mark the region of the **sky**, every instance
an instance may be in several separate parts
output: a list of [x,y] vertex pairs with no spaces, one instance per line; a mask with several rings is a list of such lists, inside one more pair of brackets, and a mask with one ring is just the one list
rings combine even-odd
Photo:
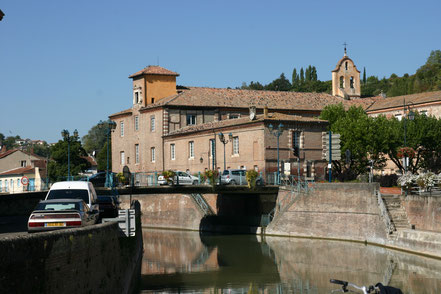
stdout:
[[331,80],[331,72],[344,52],[343,43],[347,43],[347,53],[361,72],[365,67],[368,76],[388,77],[393,73],[401,76],[406,73],[413,74],[426,60],[432,50],[441,50],[441,0],[399,1],[322,1],[316,0],[302,1],[216,0],[206,1],[174,1],[58,0],[1,0],[0,8],[6,14],[0,24],[0,133],[53,143],[61,139],[61,130],[66,129],[72,133],[76,128],[82,138],[92,127],[112,114],[131,107],[132,99],[132,83],[128,76],[149,65],[159,65],[180,74],[176,81],[178,85],[223,88],[241,86],[243,82],[258,81],[264,85],[284,74],[290,80],[293,69],[315,65],[320,80]]

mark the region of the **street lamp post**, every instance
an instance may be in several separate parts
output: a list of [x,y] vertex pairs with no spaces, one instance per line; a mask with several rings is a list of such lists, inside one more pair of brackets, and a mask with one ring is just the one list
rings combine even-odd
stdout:
[[269,130],[272,135],[274,135],[277,139],[277,179],[276,181],[279,186],[280,184],[280,168],[279,163],[280,165],[279,156],[279,138],[283,132],[284,125],[281,123],[276,127],[275,127],[271,124],[268,125]]
[[[410,106],[408,103],[407,105],[404,98],[403,100],[403,107],[404,133],[404,147],[407,147],[407,143],[406,139],[407,135],[407,119],[412,120],[414,120],[414,115],[413,111],[410,110]],[[407,173],[408,158],[406,153],[404,156],[404,173]]]
[[219,140],[223,143],[224,147],[224,170],[226,170],[226,160],[225,145],[229,142],[233,140],[233,134],[230,132],[228,136],[229,136],[229,140],[227,140],[222,132],[221,132],[217,135],[219,136]]
[[70,142],[76,141],[78,138],[78,133],[77,129],[74,130],[73,135],[74,136],[70,136],[70,134],[68,130],[64,129],[61,133],[62,137],[63,137],[64,141],[66,141],[68,145],[68,176],[67,180],[69,180],[71,179],[70,168]]
[[105,187],[109,187],[110,186],[109,173],[109,138],[111,133],[116,127],[116,123],[113,121],[109,120],[105,122],[101,121],[98,123],[98,127],[101,128],[101,129],[106,127],[106,134],[107,146],[106,163],[107,161],[106,170],[106,174]]

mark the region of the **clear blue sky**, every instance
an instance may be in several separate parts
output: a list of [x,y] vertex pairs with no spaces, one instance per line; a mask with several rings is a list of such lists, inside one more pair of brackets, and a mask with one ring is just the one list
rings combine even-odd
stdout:
[[83,137],[91,127],[111,114],[130,107],[132,100],[130,75],[148,65],[159,65],[179,73],[178,84],[187,86],[228,87],[240,86],[243,82],[258,81],[265,84],[275,79],[283,72],[290,79],[293,68],[316,65],[319,80],[330,80],[332,70],[343,54],[343,43],[348,42],[348,53],[361,72],[365,66],[368,76],[389,77],[393,72],[400,76],[406,73],[412,74],[424,63],[432,50],[441,49],[441,0],[402,1],[247,1],[171,1],[57,0],[33,1],[3,0],[0,4],[5,16],[0,23],[0,132],[7,136],[12,135],[55,142],[60,139],[61,129],[78,130]]

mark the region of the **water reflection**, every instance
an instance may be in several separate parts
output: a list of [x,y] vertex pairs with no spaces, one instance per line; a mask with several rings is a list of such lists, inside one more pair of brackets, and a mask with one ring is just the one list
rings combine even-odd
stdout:
[[141,293],[327,293],[336,288],[328,282],[330,278],[348,280],[357,284],[373,284],[379,282],[401,288],[404,293],[441,293],[441,261],[390,250],[384,248],[354,243],[277,237],[267,237],[263,239],[253,235],[241,235],[227,236],[223,235],[201,236],[196,232],[156,230],[143,230],[144,254],[142,266]]

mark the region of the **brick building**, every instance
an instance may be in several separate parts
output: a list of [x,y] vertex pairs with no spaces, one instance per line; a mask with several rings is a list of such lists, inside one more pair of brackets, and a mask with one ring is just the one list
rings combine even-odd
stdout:
[[[226,167],[235,168],[257,169],[265,174],[277,171],[277,148],[276,137],[271,134],[268,128],[270,124],[277,126],[281,123],[285,126],[279,140],[279,154],[281,167],[286,173],[297,174],[296,161],[300,161],[300,171],[302,175],[314,178],[323,174],[325,163],[321,158],[321,132],[326,130],[327,122],[317,119],[324,106],[341,103],[346,107],[353,105],[361,105],[366,107],[373,102],[369,99],[356,99],[350,100],[324,93],[308,93],[265,91],[176,86],[177,73],[158,66],[149,66],[128,77],[133,80],[132,108],[108,116],[118,125],[112,135],[112,166],[114,172],[121,172],[126,164],[132,172],[160,172],[167,169],[188,170],[192,173],[201,172],[206,169],[223,168],[223,146],[218,135],[221,131],[228,138],[228,134],[232,133],[232,142],[226,143]],[[343,58],[340,62],[340,67],[344,69],[347,59]],[[294,146],[300,149],[298,156],[294,156],[293,151]],[[359,85],[359,74],[354,85]],[[357,70],[352,62],[350,68]],[[264,116],[264,109],[269,110]]]

